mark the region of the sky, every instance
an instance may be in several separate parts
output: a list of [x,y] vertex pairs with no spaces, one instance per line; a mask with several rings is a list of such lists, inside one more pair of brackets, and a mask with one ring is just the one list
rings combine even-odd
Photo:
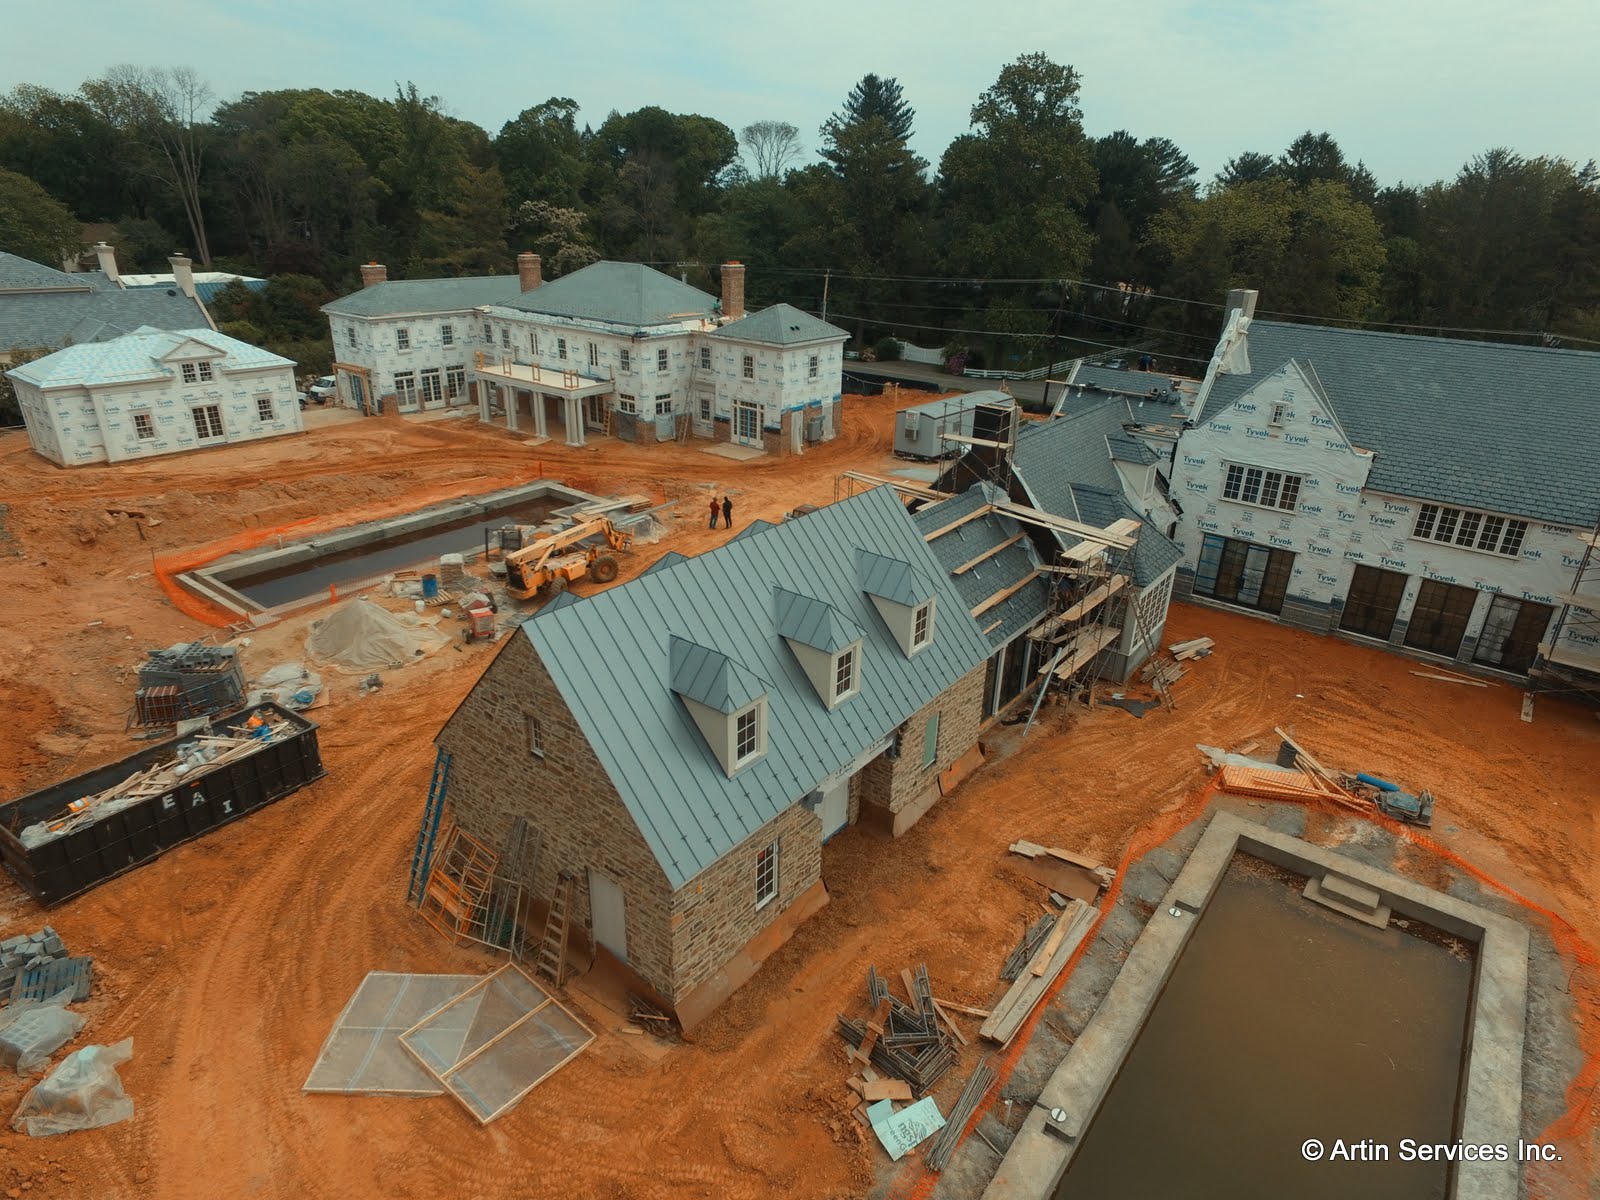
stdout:
[[1306,129],[1331,132],[1351,160],[1363,159],[1382,184],[1448,179],[1472,156],[1494,146],[1585,161],[1600,154],[1594,118],[1600,111],[1600,4],[1587,0],[1126,0],[1106,5],[1044,0],[851,0],[755,0],[719,5],[614,0],[556,3],[537,0],[168,0],[73,0],[71,54],[65,54],[60,0],[6,0],[6,48],[0,52],[0,91],[26,81],[66,92],[113,63],[190,65],[209,78],[219,98],[282,87],[352,88],[387,97],[404,80],[443,100],[447,111],[495,132],[518,112],[556,95],[580,104],[580,124],[650,104],[719,119],[734,129],[764,118],[796,124],[808,156],[815,158],[819,127],[864,73],[897,78],[916,113],[913,148],[935,166],[951,139],[968,130],[971,106],[1007,61],[1036,50],[1079,71],[1085,129],[1094,137],[1117,130],[1172,139],[1192,158],[1204,182],[1241,150],[1278,153]]

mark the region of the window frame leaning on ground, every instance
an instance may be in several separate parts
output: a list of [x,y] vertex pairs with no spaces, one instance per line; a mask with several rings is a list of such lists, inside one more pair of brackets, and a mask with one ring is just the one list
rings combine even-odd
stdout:
[[755,907],[758,911],[777,898],[781,860],[781,838],[774,840],[768,845],[757,850],[755,862]]

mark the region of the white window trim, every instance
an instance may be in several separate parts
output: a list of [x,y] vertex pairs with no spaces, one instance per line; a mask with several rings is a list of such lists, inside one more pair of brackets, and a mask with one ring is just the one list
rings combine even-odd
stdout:
[[[832,674],[831,678],[832,704],[836,705],[858,694],[862,688],[861,667],[861,648],[862,644],[859,640],[832,657],[831,664]],[[850,660],[850,682],[848,688],[842,691],[838,687],[840,670],[847,656]]]
[[673,393],[658,394],[654,398],[655,416],[664,416],[673,415],[674,410],[673,401]]
[[820,372],[820,356],[816,355],[810,355],[808,359],[808,379],[818,379]]
[[543,738],[542,724],[538,718],[530,714],[524,714],[525,729],[528,751],[531,756],[543,759],[546,754]]
[[[766,858],[762,859],[761,852],[757,854],[755,887],[756,901],[755,906],[758,911],[775,900],[780,890],[781,852],[781,839],[775,839],[771,844],[763,848]],[[762,874],[765,869],[768,875],[768,889],[765,895],[762,894]]]
[[[153,412],[146,410],[141,410],[130,413],[137,441],[153,440],[157,437]],[[144,426],[140,427],[140,417],[144,418]]]
[[[190,407],[191,421],[198,441],[208,442],[226,439],[227,435],[226,425],[223,421],[220,404],[197,404]],[[202,433],[199,422],[195,420],[195,414],[203,412],[214,409],[217,417],[217,431],[213,433]],[[210,420],[205,423],[210,427]]]
[[631,369],[631,354],[629,348],[622,348],[619,352],[619,371],[628,373]]
[[[1304,475],[1297,472],[1245,463],[1225,462],[1222,499],[1226,502],[1278,513],[1298,512],[1300,496],[1304,488]],[[1278,475],[1276,502],[1269,504],[1262,502],[1259,498],[1267,484],[1267,475]],[[1245,486],[1251,471],[1260,472],[1261,479],[1256,488],[1257,500],[1251,500],[1244,497]],[[1232,497],[1227,495],[1228,475],[1233,469],[1240,469],[1240,495]],[[1286,490],[1286,482],[1293,479],[1295,499],[1289,506],[1281,503]]]
[[658,373],[665,372],[670,369],[670,354],[668,348],[658,348],[657,353],[657,369]]
[[706,346],[699,347],[699,364],[702,369],[710,369],[712,365],[711,348]]
[[[1517,561],[1521,557],[1530,523],[1524,519],[1493,512],[1450,505],[1428,503],[1419,505],[1409,538],[1433,545],[1489,556],[1501,561]],[[1478,545],[1485,523],[1489,518],[1502,522],[1495,547],[1482,547]],[[1464,517],[1471,515],[1477,518],[1472,539],[1466,545],[1457,541]],[[1441,539],[1434,536],[1442,525],[1441,517],[1446,511],[1454,514],[1449,539]],[[1521,526],[1515,548],[1508,552],[1500,549],[1508,540],[1514,526]],[[1427,535],[1418,533],[1425,511],[1431,509],[1432,514]]]
[[[759,759],[767,752],[765,697],[729,715],[729,734],[730,774]],[[755,718],[755,747],[743,756],[739,756],[739,725],[742,718],[753,713]]]
[[[910,638],[910,651],[914,655],[932,644],[934,635],[935,601],[931,598],[924,603],[915,607],[912,614]],[[919,641],[917,637],[917,625],[919,618],[925,612],[927,616],[925,636]]]
[[557,338],[557,358],[564,361],[568,359],[567,343],[565,338]]
[[445,347],[452,347],[454,344],[454,335],[453,324],[445,323],[440,326],[441,345]]
[[[268,423],[276,420],[276,411],[273,396],[269,393],[261,393],[254,397],[256,404],[256,418],[259,423]],[[263,403],[266,407],[263,413]]]
[[395,332],[396,352],[409,353],[412,349],[409,327],[396,327]]
[[747,379],[754,379],[755,375],[755,363],[754,356],[746,353],[742,358],[742,378]]
[[636,396],[619,393],[618,398],[618,411],[622,413],[633,415],[637,415],[637,400]]

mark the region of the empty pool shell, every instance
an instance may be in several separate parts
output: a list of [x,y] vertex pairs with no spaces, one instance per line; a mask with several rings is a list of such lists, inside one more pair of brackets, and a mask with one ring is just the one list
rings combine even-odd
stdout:
[[72,832],[28,849],[18,835],[28,826],[63,813],[72,801],[102,792],[159,761],[176,756],[176,747],[190,738],[176,738],[154,745],[132,756],[0,805],[0,860],[24,888],[43,904],[54,905],[295,791],[325,775],[314,722],[269,702],[239,712],[240,724],[257,711],[270,722],[288,722],[293,733],[261,744],[259,749],[177,785],[171,790],[107,815]]

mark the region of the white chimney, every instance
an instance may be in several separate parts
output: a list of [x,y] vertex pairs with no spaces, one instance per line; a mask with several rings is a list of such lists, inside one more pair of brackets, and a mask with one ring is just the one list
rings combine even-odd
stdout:
[[102,240],[95,244],[94,249],[98,260],[99,270],[105,274],[112,283],[120,285],[120,277],[113,247]]
[[176,255],[169,258],[176,287],[182,294],[192,299],[197,297],[191,259],[182,255]]

